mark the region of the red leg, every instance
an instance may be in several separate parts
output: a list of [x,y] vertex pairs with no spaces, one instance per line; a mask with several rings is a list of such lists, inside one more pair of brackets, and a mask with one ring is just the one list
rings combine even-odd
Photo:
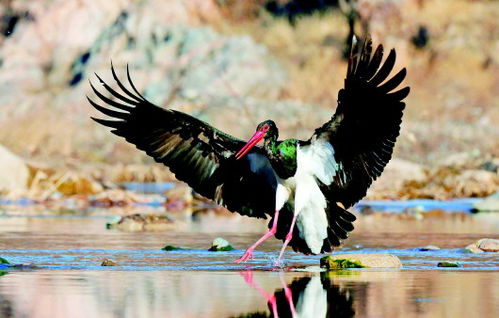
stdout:
[[234,261],[237,263],[245,262],[246,261],[253,258],[253,252],[255,248],[268,238],[272,236],[276,233],[277,229],[277,223],[279,212],[277,209],[275,212],[273,224],[271,229],[263,236],[253,245],[249,248],[246,251],[242,257]]
[[291,314],[292,312],[292,317],[297,317],[297,316],[293,300],[292,296],[292,292],[284,280],[283,276],[281,274],[280,277],[281,283],[284,289],[286,299],[287,299],[290,308]]
[[275,295],[267,293],[264,289],[253,281],[253,273],[250,271],[245,271],[247,272],[240,273],[244,278],[246,282],[249,285],[257,290],[267,301],[270,304],[273,315],[277,318],[280,316],[278,316],[277,305]]
[[275,265],[278,266],[281,264],[281,259],[286,248],[290,241],[291,241],[295,224],[297,216],[297,214],[296,213],[293,217],[291,224],[290,229],[287,235],[277,260],[276,259]]

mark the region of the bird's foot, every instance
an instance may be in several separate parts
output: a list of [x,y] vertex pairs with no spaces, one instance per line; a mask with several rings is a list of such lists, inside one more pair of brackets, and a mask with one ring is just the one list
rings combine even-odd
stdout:
[[235,263],[240,263],[245,262],[253,258],[253,251],[252,249],[248,249],[241,258],[240,258],[236,260],[235,259]]
[[281,260],[283,259],[276,259],[278,260],[274,261],[274,267],[281,268],[283,268],[285,265],[283,261]]

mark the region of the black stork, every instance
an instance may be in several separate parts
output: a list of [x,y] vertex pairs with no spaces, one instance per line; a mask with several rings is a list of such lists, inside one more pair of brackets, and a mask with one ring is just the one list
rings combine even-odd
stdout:
[[[104,107],[89,99],[90,103],[98,110],[115,120],[91,118],[97,122],[112,129],[112,133],[122,137],[159,162],[168,166],[178,179],[186,182],[198,193],[239,214],[259,218],[270,216],[269,231],[243,254],[236,262],[243,262],[252,258],[254,249],[271,235],[284,241],[277,262],[278,264],[288,243],[295,251],[307,254],[331,252],[353,229],[354,215],[346,210],[362,198],[373,181],[379,176],[390,159],[398,136],[406,98],[410,90],[408,86],[394,92],[406,76],[405,68],[392,77],[388,78],[395,64],[396,54],[393,48],[382,64],[383,46],[379,45],[373,54],[371,39],[355,44],[349,59],[344,88],[339,91],[336,111],[330,120],[317,129],[307,141],[291,139],[279,141],[277,125],[271,119],[258,124],[255,134],[247,143],[219,130],[200,120],[182,112],[155,106],[144,98],[133,84],[127,67],[128,89],[118,78],[112,64],[111,71],[121,92],[112,88],[96,75],[102,85],[115,99],[108,98],[90,83],[95,95],[108,105]],[[256,146],[263,139],[263,147]]]

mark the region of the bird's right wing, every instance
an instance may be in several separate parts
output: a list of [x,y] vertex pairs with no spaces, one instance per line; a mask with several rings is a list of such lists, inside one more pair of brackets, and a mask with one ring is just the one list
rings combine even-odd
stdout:
[[339,91],[337,109],[331,120],[316,130],[309,142],[312,147],[324,142],[329,143],[334,151],[335,168],[336,173],[331,183],[323,185],[330,199],[340,201],[344,207],[348,208],[365,196],[368,187],[381,173],[391,157],[396,139],[399,134],[400,126],[405,105],[403,101],[411,90],[407,87],[394,91],[402,82],[407,74],[405,68],[389,79],[389,75],[393,68],[396,57],[395,50],[391,50],[386,60],[382,64],[383,48],[380,44],[372,55],[371,39],[366,39],[363,44],[353,50],[349,60],[347,74],[344,88]]
[[103,107],[89,98],[89,102],[98,110],[115,120],[91,118],[102,125],[113,128],[113,133],[124,138],[157,161],[169,167],[179,180],[184,181],[200,194],[231,210],[246,215],[266,218],[265,213],[273,215],[275,204],[275,195],[276,181],[270,164],[260,147],[254,147],[248,155],[237,161],[234,156],[246,143],[245,142],[222,132],[202,121],[184,113],[155,106],[144,98],[135,87],[127,70],[128,81],[131,89],[127,88],[118,78],[112,66],[112,73],[122,93],[117,92],[97,76],[103,86],[115,99],[108,98],[90,84],[97,97],[107,105]]

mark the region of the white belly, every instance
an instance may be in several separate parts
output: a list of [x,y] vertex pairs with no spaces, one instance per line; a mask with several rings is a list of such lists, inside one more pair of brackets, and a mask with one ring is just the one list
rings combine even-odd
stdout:
[[325,210],[327,206],[326,200],[316,181],[318,179],[325,184],[330,184],[337,171],[338,166],[334,160],[334,151],[330,145],[316,144],[301,148],[298,145],[297,152],[297,171],[294,177],[284,180],[278,178],[278,185],[276,195],[276,209],[281,209],[286,202],[290,201],[294,201],[294,212],[297,217],[296,225],[299,230],[301,239],[304,239],[311,250],[313,254],[319,254],[323,244],[323,240],[327,238],[328,222]]

